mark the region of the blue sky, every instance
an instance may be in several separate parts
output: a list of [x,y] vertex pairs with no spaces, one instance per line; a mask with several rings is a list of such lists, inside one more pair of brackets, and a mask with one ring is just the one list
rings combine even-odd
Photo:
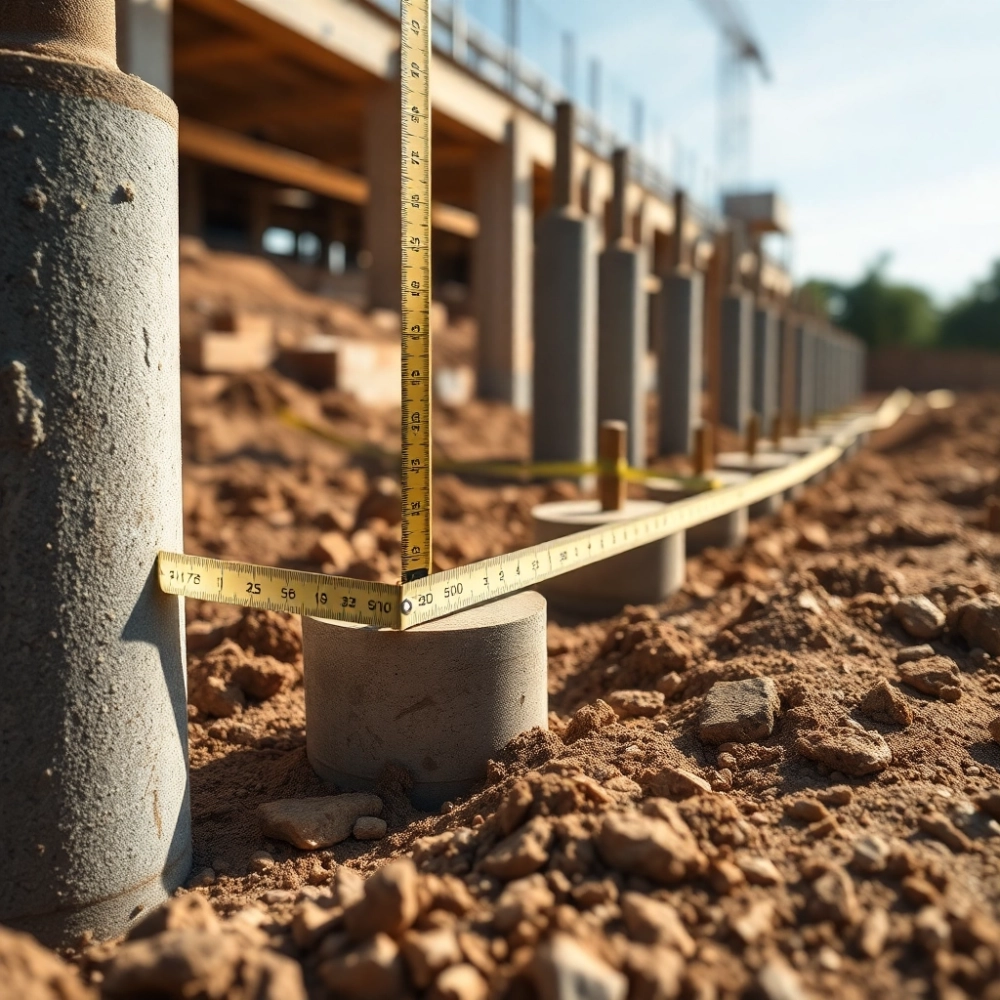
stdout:
[[[1000,0],[742,0],[773,68],[773,83],[753,86],[751,177],[760,186],[776,185],[790,203],[794,231],[790,259],[797,277],[819,275],[851,281],[884,250],[892,254],[891,276],[923,284],[942,302],[966,289],[1000,253]],[[666,133],[699,154],[699,181],[715,158],[716,33],[696,0],[523,0],[525,44],[547,52],[550,72],[557,72],[559,28],[572,27],[577,37],[579,96],[584,99],[586,57],[599,52],[606,80],[605,105],[612,106],[615,82],[620,117],[625,85],[645,95],[648,142],[653,119],[661,121],[660,153],[669,157]],[[500,0],[466,0],[471,16],[483,2],[501,7]]]

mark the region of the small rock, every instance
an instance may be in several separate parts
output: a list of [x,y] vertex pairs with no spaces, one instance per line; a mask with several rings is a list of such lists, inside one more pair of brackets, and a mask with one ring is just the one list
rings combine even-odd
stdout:
[[594,733],[599,729],[616,722],[618,718],[614,710],[604,700],[598,699],[592,704],[584,705],[576,711],[570,720],[563,736],[564,743],[571,744]]
[[1000,743],[1000,715],[988,722],[988,731],[991,737],[995,742]]
[[935,650],[930,644],[922,644],[902,648],[897,651],[895,658],[896,665],[899,665],[904,663],[917,661],[931,657],[935,655]]
[[257,810],[264,836],[286,841],[301,849],[310,850],[331,846],[344,840],[350,835],[354,824],[361,816],[372,816],[381,813],[383,806],[381,799],[370,793],[353,792],[340,795],[278,800],[263,804]]
[[951,941],[951,928],[947,917],[942,909],[933,905],[929,905],[922,908],[914,919],[914,936],[918,943],[929,953],[933,955],[937,952],[949,948]]
[[884,950],[888,938],[890,927],[889,913],[883,907],[877,906],[871,910],[862,923],[859,936],[859,946],[862,953],[870,959],[874,959],[880,956]]
[[829,920],[840,926],[852,926],[860,920],[861,913],[853,883],[849,875],[843,868],[835,867],[822,874],[813,884],[809,908],[810,915],[817,921]]
[[903,682],[926,694],[932,695],[950,702],[958,701],[961,696],[961,674],[955,661],[946,656],[936,656],[913,663],[901,665],[900,676]]
[[440,974],[428,996],[430,1000],[487,1000],[489,988],[486,980],[478,969],[470,963],[462,962],[449,967]]
[[885,770],[892,761],[892,753],[884,738],[876,732],[850,726],[843,726],[834,730],[821,730],[804,733],[796,740],[795,748],[800,755],[847,775],[861,776]]
[[774,929],[775,907],[773,901],[766,899],[758,899],[753,902],[746,911],[738,915],[730,917],[729,924],[734,933],[747,945],[752,944],[759,940],[768,938]]
[[751,855],[743,855],[736,859],[737,866],[751,884],[763,886],[775,886],[784,884],[785,880],[772,861],[764,857]]
[[488,853],[479,866],[484,873],[506,880],[517,879],[536,872],[546,864],[549,858],[548,847],[552,837],[552,824],[546,817],[537,816],[500,842]]
[[713,862],[709,871],[709,880],[716,892],[723,896],[734,892],[746,882],[746,877],[741,869],[734,863],[726,859],[718,859]]
[[355,822],[352,829],[353,838],[360,841],[371,841],[383,839],[387,832],[387,824],[384,819],[372,816],[361,816]]
[[786,807],[786,814],[793,818],[805,822],[815,822],[826,818],[830,815],[826,807],[817,799],[807,798],[800,798],[789,803]]
[[1000,789],[991,789],[977,800],[977,804],[980,809],[995,819],[1000,820]]
[[356,949],[343,955],[328,959],[320,964],[317,970],[320,978],[330,991],[349,1000],[392,1000],[405,994],[403,965],[397,944],[386,934],[379,933]]
[[388,863],[367,879],[363,898],[345,911],[345,926],[353,939],[360,940],[382,933],[397,937],[411,926],[419,913],[418,878],[415,864],[408,858],[401,858]]
[[291,924],[293,939],[299,948],[305,950],[311,949],[324,937],[342,922],[343,910],[340,906],[323,906],[311,899],[304,899],[297,904],[292,916]]
[[917,639],[934,639],[940,637],[944,629],[946,619],[944,613],[928,598],[921,594],[901,598],[893,608],[893,614],[907,633]]
[[251,871],[260,873],[275,866],[275,858],[269,853],[265,851],[257,851],[250,856],[249,863]]
[[496,816],[499,828],[504,835],[509,835],[523,823],[533,802],[533,794],[530,784],[522,778],[515,781],[501,803],[497,811]]
[[706,696],[699,723],[699,737],[704,742],[715,744],[730,742],[752,742],[764,739],[772,733],[776,714],[780,707],[780,701],[774,681],[770,678],[749,678],[739,681],[717,681]]
[[686,799],[698,794],[708,793],[712,792],[712,786],[703,778],[686,769],[665,767],[655,771],[650,769],[639,775],[639,784],[650,794],[675,799]]
[[886,870],[891,854],[890,846],[884,839],[871,833],[854,842],[851,866],[862,874],[871,875]]
[[799,528],[798,547],[807,551],[825,551],[830,548],[831,542],[828,530],[821,522],[804,522]]
[[216,871],[210,867],[204,867],[191,876],[187,883],[187,888],[200,888],[207,887],[214,884],[216,880]]
[[768,959],[760,969],[757,978],[759,989],[767,1000],[809,1000],[809,995],[803,987],[796,971],[782,958],[776,955]]
[[668,699],[681,690],[685,683],[684,678],[678,673],[673,671],[665,674],[656,682],[656,690],[664,695],[665,699]]
[[544,876],[540,874],[535,874],[510,882],[499,896],[495,905],[493,919],[496,927],[502,934],[506,934],[524,920],[532,920],[539,914],[546,912],[555,906],[555,897]]
[[1000,657],[1000,597],[995,594],[987,594],[962,604],[956,611],[956,625],[958,633],[973,647],[983,648],[990,656]]
[[400,485],[396,480],[386,476],[380,476],[371,485],[369,491],[362,500],[358,508],[356,522],[358,527],[373,518],[380,518],[390,526],[399,525],[402,513]]
[[[674,950],[659,946],[647,946],[632,944],[625,953],[625,968],[631,981],[632,995],[639,1000],[674,1000],[681,995],[685,966],[685,960]],[[573,994],[574,1000],[579,1000],[579,994]]]
[[597,849],[605,863],[610,867],[626,873],[641,875],[662,884],[670,884],[705,870],[706,860],[690,830],[673,804],[661,799],[652,799],[645,804],[646,809],[652,807],[653,815],[634,812],[607,813],[596,838]]
[[336,569],[342,569],[354,562],[356,555],[353,547],[345,535],[337,531],[330,531],[322,533],[310,552],[310,559],[317,563],[332,563]]
[[634,940],[647,944],[659,944],[673,948],[686,958],[691,959],[696,951],[695,943],[674,907],[670,904],[640,893],[628,892],[623,895],[621,900],[622,914],[629,934]]
[[564,933],[556,933],[536,950],[528,970],[540,1000],[625,1000],[628,990],[628,979],[590,951],[580,942]]
[[631,690],[612,691],[606,699],[619,718],[653,717],[663,710],[665,702],[665,694],[659,691]]
[[849,786],[843,785],[835,785],[828,788],[817,791],[816,796],[821,802],[829,806],[843,806],[849,804],[853,799],[853,791]]
[[944,814],[934,811],[920,815],[918,822],[919,828],[930,836],[944,844],[956,852],[970,852],[973,848],[973,844],[969,837],[960,830]]
[[450,928],[437,928],[425,932],[407,931],[400,941],[400,949],[408,967],[413,984],[420,990],[426,989],[443,969],[462,961],[463,957],[455,931]]
[[913,722],[913,712],[902,693],[883,677],[873,685],[864,696],[859,706],[861,713],[875,721],[900,725],[906,727]]

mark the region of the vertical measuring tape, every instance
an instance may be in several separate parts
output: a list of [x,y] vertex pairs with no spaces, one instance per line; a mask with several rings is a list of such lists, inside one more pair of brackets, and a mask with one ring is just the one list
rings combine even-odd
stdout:
[[402,170],[401,233],[401,355],[402,405],[401,420],[402,580],[404,584],[430,575],[432,566],[431,507],[431,234],[431,114],[429,80],[432,30],[430,0],[401,0],[401,166]]

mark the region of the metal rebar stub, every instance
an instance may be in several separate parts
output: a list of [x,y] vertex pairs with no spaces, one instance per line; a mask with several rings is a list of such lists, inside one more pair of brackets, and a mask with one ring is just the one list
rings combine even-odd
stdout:
[[[685,581],[685,531],[680,531],[634,549],[553,578],[541,584],[539,589],[553,607],[579,616],[602,616],[614,614],[627,604],[656,604],[680,588]],[[534,507],[532,513],[535,543],[547,542],[588,528],[611,525],[663,511],[665,504],[650,500],[627,500],[618,510],[602,510],[600,500],[551,501]]]
[[435,809],[444,801],[469,793],[486,775],[486,764],[514,737],[530,728],[547,726],[546,601],[536,592],[525,591],[402,631],[370,629],[311,617],[303,617],[307,750],[309,761],[319,776],[340,790],[373,790],[387,765],[400,765],[413,778],[409,798],[418,808]]
[[168,98],[114,65],[114,3],[110,0],[7,0],[0,16],[0,175],[0,273],[10,279],[0,283],[0,608],[0,730],[6,750],[0,774],[0,922],[30,931],[48,944],[69,944],[85,931],[99,938],[122,934],[137,913],[160,902],[187,877],[191,856],[186,740],[187,728],[182,605],[156,586],[156,552],[182,546],[179,361],[176,110]]

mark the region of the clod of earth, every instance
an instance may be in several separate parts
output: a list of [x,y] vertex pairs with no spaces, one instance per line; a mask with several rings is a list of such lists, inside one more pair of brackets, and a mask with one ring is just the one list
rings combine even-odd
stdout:
[[902,597],[893,608],[893,614],[908,634],[915,638],[925,640],[938,638],[943,632],[946,620],[944,613],[925,595]]
[[885,770],[892,761],[892,752],[885,740],[879,733],[846,723],[835,729],[803,733],[796,741],[795,749],[803,756],[836,771],[853,776],[863,776]]

